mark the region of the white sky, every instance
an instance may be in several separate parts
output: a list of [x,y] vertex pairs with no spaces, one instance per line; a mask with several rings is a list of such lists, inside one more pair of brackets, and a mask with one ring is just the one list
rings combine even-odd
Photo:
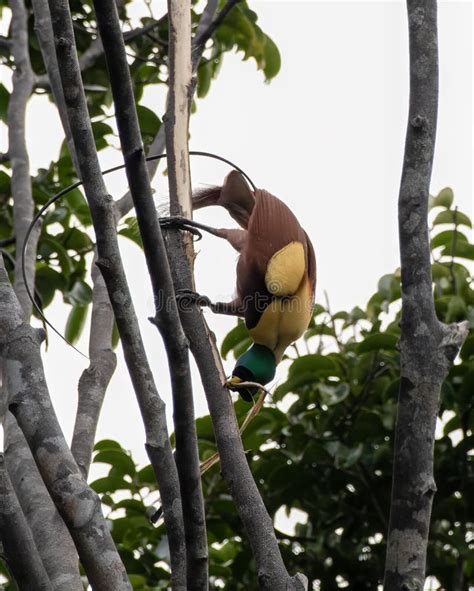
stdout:
[[[206,98],[198,103],[198,110],[191,120],[191,149],[212,151],[229,158],[245,170],[259,187],[266,188],[284,200],[300,219],[315,245],[318,262],[317,300],[324,302],[323,290],[328,293],[333,310],[364,306],[376,287],[378,277],[398,267],[397,199],[407,115],[408,93],[408,43],[405,7],[403,2],[313,2],[280,1],[250,2],[259,15],[259,25],[275,40],[282,54],[282,71],[271,84],[263,84],[263,73],[257,72],[253,61],[244,62],[236,55],[226,56],[219,77]],[[437,145],[432,184],[432,194],[450,184],[460,209],[472,215],[472,3],[450,1],[440,3],[439,14],[441,94]],[[144,449],[144,431],[120,349],[119,366],[108,391],[97,436],[118,439],[141,462],[147,461]],[[156,330],[146,319],[153,314],[153,304],[141,251],[125,240],[120,244],[156,380],[171,418],[171,400],[165,355]],[[55,407],[68,439],[71,435],[74,420],[77,381],[87,362],[51,334],[50,347],[44,358],[48,381]],[[234,290],[236,253],[225,243],[207,235],[198,245],[196,272],[198,290],[217,300],[231,299]],[[61,136],[54,108],[44,99],[35,99],[30,106],[28,120],[30,153],[33,167],[43,166],[56,157]],[[196,158],[191,160],[193,183],[220,184],[229,169],[223,164]],[[234,222],[223,212],[209,208],[195,217],[209,225],[232,226]],[[220,341],[236,321],[208,313],[208,321]],[[67,309],[58,298],[54,306],[48,309],[48,317],[59,328],[64,327]],[[164,93],[148,90],[145,103],[161,116],[164,109]],[[120,197],[126,181],[119,174],[106,179],[114,196]],[[208,412],[196,372],[196,409],[198,416]],[[120,163],[118,151],[100,154],[104,167]],[[158,197],[166,197],[166,184],[162,178],[155,183]],[[163,14],[163,2],[157,3],[156,16]],[[80,346],[86,352],[87,340],[83,337]],[[228,361],[225,368],[230,372],[234,362]]]

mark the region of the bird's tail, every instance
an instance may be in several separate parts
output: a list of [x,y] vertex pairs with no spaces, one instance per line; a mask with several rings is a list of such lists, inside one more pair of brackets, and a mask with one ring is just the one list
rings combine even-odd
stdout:
[[193,209],[198,209],[210,206],[217,205],[224,207],[242,228],[247,228],[249,219],[255,204],[255,198],[253,193],[244,178],[239,172],[234,170],[229,173],[226,178],[222,187],[212,187],[199,189],[193,193]]
[[215,186],[211,187],[201,188],[193,191],[192,200],[193,209],[195,210],[210,206],[216,205],[220,205],[219,200],[221,193],[222,187]]

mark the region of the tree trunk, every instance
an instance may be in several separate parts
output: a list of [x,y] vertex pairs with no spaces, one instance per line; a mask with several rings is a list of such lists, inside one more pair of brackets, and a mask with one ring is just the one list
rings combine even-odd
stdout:
[[410,101],[405,150],[399,200],[399,228],[401,263],[402,309],[400,349],[401,353],[401,379],[395,440],[393,482],[384,585],[384,591],[423,591],[425,579],[426,558],[432,503],[436,488],[433,472],[433,454],[436,420],[439,407],[441,386],[458,351],[467,334],[466,323],[446,326],[437,319],[433,300],[429,237],[427,221],[429,190],[436,134],[438,91],[437,7],[435,0],[407,0],[410,47]]

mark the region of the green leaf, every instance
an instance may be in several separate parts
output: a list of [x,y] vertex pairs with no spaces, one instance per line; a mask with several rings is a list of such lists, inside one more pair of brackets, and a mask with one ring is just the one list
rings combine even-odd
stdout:
[[454,195],[453,190],[449,187],[445,187],[439,192],[437,196],[430,198],[430,203],[429,205],[430,209],[436,207],[444,207],[449,210],[454,200]]
[[106,135],[109,135],[114,133],[112,127],[109,126],[109,125],[102,121],[97,121],[92,123],[92,128],[94,137],[96,140]]
[[10,94],[3,84],[0,83],[0,121],[7,123],[8,106],[9,102]]
[[80,305],[76,305],[70,311],[66,325],[65,333],[65,337],[69,342],[73,344],[77,342],[81,335],[84,328],[88,310],[88,306]]
[[473,227],[470,218],[465,214],[459,211],[455,210],[447,210],[439,213],[433,221],[433,225],[445,224],[449,224],[464,225],[470,228]]
[[117,442],[113,440],[108,439],[104,439],[97,442],[94,446],[94,451],[97,451],[115,449],[122,450],[122,446]]
[[93,490],[99,494],[106,493],[113,493],[119,490],[131,490],[132,486],[129,482],[118,476],[108,476],[103,478],[100,478],[91,483],[90,485]]
[[136,472],[135,464],[133,460],[124,450],[114,449],[106,449],[98,452],[95,456],[93,462],[96,463],[104,463],[109,464],[120,473],[120,474],[134,476]]
[[467,310],[465,300],[460,296],[454,295],[450,299],[448,304],[445,322],[449,323],[465,319]]
[[279,400],[286,394],[290,392],[297,393],[302,389],[313,388],[319,380],[329,376],[337,376],[339,373],[339,368],[333,360],[326,356],[315,354],[300,357],[294,360],[289,370],[288,379],[276,388],[273,396],[275,400]]
[[211,83],[213,74],[213,66],[212,61],[208,61],[199,65],[197,73],[197,94],[198,98],[204,98],[207,94],[210,88]]
[[338,311],[338,312],[332,315],[332,319],[335,320],[347,320],[347,319],[349,315],[347,312],[343,311]]
[[441,252],[441,256],[451,256],[468,259],[470,260],[474,260],[474,245],[468,243],[461,240],[456,240],[455,242],[449,243],[446,246]]
[[367,441],[371,438],[379,438],[385,436],[386,430],[382,423],[381,416],[376,412],[364,410],[358,414],[353,426],[352,435],[356,440]]
[[355,324],[359,321],[367,318],[367,315],[358,305],[351,310],[347,319],[344,323],[344,328],[351,326]]
[[336,458],[336,466],[343,468],[349,468],[352,466],[361,458],[364,448],[363,444],[359,443],[356,447],[351,448],[341,445],[339,446],[338,451]]
[[199,417],[196,421],[196,427],[198,439],[205,439],[213,442],[215,441],[211,418],[208,414],[207,416]]
[[267,82],[273,78],[277,75],[280,70],[281,66],[281,57],[278,48],[271,38],[265,35],[264,50],[264,65],[263,69]]
[[80,305],[84,306],[88,304],[92,301],[92,289],[86,282],[82,280],[77,280],[74,284],[71,290],[68,291],[65,295],[69,302],[75,305]]
[[93,243],[87,233],[81,231],[77,228],[69,228],[63,233],[55,236],[55,238],[63,244],[64,248],[74,250],[78,252],[81,251],[90,251],[93,247]]
[[44,234],[40,241],[39,253],[48,258],[54,253],[56,254],[64,276],[69,277],[73,271],[74,263],[67,251],[59,241],[47,234]]
[[221,348],[221,355],[225,360],[229,352],[233,350],[240,344],[243,342],[247,343],[249,339],[249,334],[244,322],[239,320],[238,324],[227,334],[222,343]]
[[397,300],[401,298],[401,293],[400,278],[395,276],[394,274],[387,274],[380,279],[378,283],[378,292],[383,296],[385,300],[392,302]]
[[309,355],[301,356],[292,363],[289,369],[289,377],[293,377],[304,372],[310,372],[316,376],[322,377],[331,376],[339,376],[339,369],[335,362],[331,359],[329,357],[317,354],[311,354]]
[[11,197],[11,177],[4,171],[0,170],[0,202],[5,201]]
[[460,352],[460,358],[464,361],[468,360],[470,357],[474,356],[474,335],[470,335],[466,340],[463,345]]
[[131,240],[141,248],[143,248],[142,240],[138,224],[136,217],[132,216],[124,220],[123,224],[126,226],[121,228],[118,232],[118,234],[126,237]]
[[86,226],[90,226],[92,222],[89,207],[86,200],[83,195],[79,188],[76,188],[71,191],[65,196],[65,200],[68,205],[73,213],[81,223]]
[[245,339],[235,346],[233,353],[233,354],[236,360],[237,359],[244,353],[249,349],[253,342],[253,340],[249,337]]
[[334,336],[335,334],[333,327],[323,324],[316,324],[315,326],[311,327],[305,332],[304,336],[305,340],[307,340],[315,336],[323,336],[321,335],[330,336]]
[[386,333],[378,333],[367,336],[363,341],[358,344],[357,349],[358,353],[366,353],[372,351],[377,351],[381,349],[388,350],[397,350],[398,337],[392,334]]
[[156,486],[156,479],[155,474],[153,468],[151,464],[146,466],[140,470],[136,474],[136,478],[138,483],[143,486],[149,485]]
[[134,499],[124,499],[113,505],[113,510],[122,509],[126,509],[128,514],[137,514],[146,515],[147,513],[146,508],[143,503],[144,502]]
[[325,307],[320,304],[316,303],[313,308],[312,315],[313,320],[315,318],[321,314],[326,312],[326,311]]
[[464,234],[458,230],[446,230],[435,235],[431,240],[431,247],[432,249],[450,244],[455,240],[461,242],[469,242],[465,234]]
[[450,271],[448,265],[441,263],[435,263],[433,264],[432,265],[432,276],[434,280],[438,280],[444,277],[449,279],[450,275]]
[[328,384],[320,384],[318,388],[322,396],[322,402],[328,406],[332,406],[341,402],[349,396],[350,392],[350,386],[346,383],[340,383],[335,386]]
[[63,206],[56,206],[53,210],[48,212],[44,217],[43,225],[48,225],[56,222],[61,223],[65,221],[69,217],[69,212],[67,208]]
[[461,428],[461,424],[460,417],[456,415],[450,419],[444,426],[443,431],[443,433],[445,436],[458,429]]
[[150,109],[142,105],[137,105],[137,112],[139,121],[140,129],[142,135],[150,135],[155,136],[158,132],[161,124],[160,120],[156,114]]
[[56,290],[62,291],[66,288],[67,282],[65,277],[60,273],[47,266],[44,263],[37,266],[37,271],[35,281],[35,286],[41,297],[41,301],[43,308],[47,307],[51,302],[54,296]]
[[147,584],[147,579],[145,576],[137,574],[128,574],[128,578],[134,589],[137,589],[141,587],[145,587]]

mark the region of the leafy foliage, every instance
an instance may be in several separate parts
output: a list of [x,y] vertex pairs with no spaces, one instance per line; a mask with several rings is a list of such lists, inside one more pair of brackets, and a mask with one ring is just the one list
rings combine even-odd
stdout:
[[[392,443],[400,370],[398,349],[400,302],[400,277],[397,271],[383,276],[366,307],[332,313],[326,306],[316,305],[311,323],[303,339],[310,354],[301,355],[299,344],[289,351],[287,379],[275,389],[272,402],[263,408],[244,433],[243,440],[249,462],[268,509],[275,520],[281,550],[290,572],[301,571],[308,575],[315,589],[325,591],[341,588],[376,591],[381,582],[385,555],[385,538],[391,493]],[[454,220],[459,219],[450,199],[438,199],[449,191],[445,188],[433,201],[433,218],[439,218],[440,211],[453,213],[447,226],[432,228],[434,297],[440,319],[446,322],[469,319],[471,332],[443,387],[439,431],[435,452],[435,468],[438,490],[434,501],[427,573],[436,577],[444,589],[451,589],[455,568],[463,569],[466,585],[474,584],[474,499],[473,438],[474,416],[472,397],[474,386],[474,294],[472,278],[464,263],[467,259],[452,249],[445,253],[445,245],[461,241],[470,244]],[[155,528],[148,522],[149,500],[153,498],[154,478],[150,465],[138,470],[124,450],[116,442],[99,442],[95,460],[110,463],[109,475],[92,484],[110,510],[112,532],[138,590],[165,589],[168,582],[166,540],[162,524]],[[255,566],[245,534],[217,465],[203,475],[210,553],[211,586],[234,591],[256,589]],[[250,342],[245,327],[240,321],[222,343],[222,355],[240,355]],[[210,416],[197,419],[200,459],[205,460],[216,451]],[[288,512],[298,508],[304,517],[291,534],[279,531],[281,510]],[[249,406],[240,400],[234,406],[240,422]]]

